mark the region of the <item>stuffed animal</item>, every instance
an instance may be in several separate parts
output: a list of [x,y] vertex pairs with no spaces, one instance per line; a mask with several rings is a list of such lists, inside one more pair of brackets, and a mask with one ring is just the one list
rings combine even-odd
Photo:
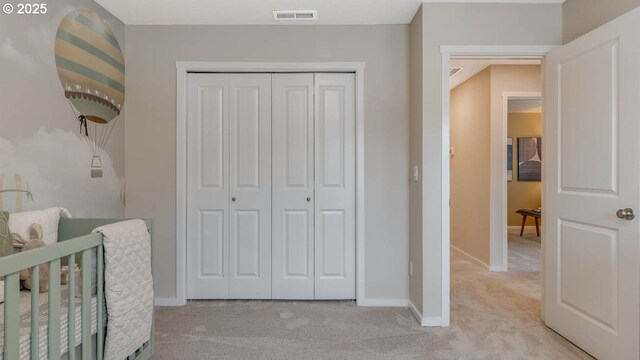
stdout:
[[[42,239],[42,225],[34,223],[29,228],[29,240],[25,240],[21,235],[15,233],[11,234],[14,247],[20,248],[22,252],[41,247],[46,246],[45,242]],[[48,292],[49,282],[49,265],[45,263],[39,265],[39,292],[41,293]],[[24,288],[31,290],[32,284],[31,269],[25,269],[20,272],[20,278]],[[63,286],[68,283],[68,266],[62,266],[60,273],[60,282]]]

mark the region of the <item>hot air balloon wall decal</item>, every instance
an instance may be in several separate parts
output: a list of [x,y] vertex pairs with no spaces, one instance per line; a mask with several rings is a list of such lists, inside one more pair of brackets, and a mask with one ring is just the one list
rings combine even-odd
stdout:
[[79,134],[85,139],[92,156],[90,172],[92,178],[102,177],[102,163],[101,156],[123,108],[125,99],[125,73],[124,56],[117,40],[110,28],[95,13],[85,10],[75,10],[66,15],[62,20],[58,28],[55,41],[55,59],[58,75],[66,97],[74,115]]

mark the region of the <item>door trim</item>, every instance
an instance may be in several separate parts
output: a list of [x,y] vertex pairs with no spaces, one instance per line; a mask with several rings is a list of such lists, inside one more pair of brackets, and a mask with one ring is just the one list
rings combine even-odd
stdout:
[[176,305],[186,305],[186,299],[186,184],[187,166],[186,161],[187,83],[187,73],[192,72],[251,73],[310,72],[342,72],[355,73],[356,124],[356,300],[358,305],[366,305],[365,290],[365,234],[364,221],[365,217],[364,166],[364,71],[366,66],[366,62],[220,62],[176,61],[176,163],[177,167],[176,176]]
[[[441,298],[437,301],[441,303],[439,327],[448,327],[450,323],[450,186],[450,165],[449,161],[450,135],[450,61],[452,56],[477,57],[539,58],[544,58],[557,45],[442,45],[440,49],[441,55],[441,103],[442,127],[441,170],[441,228],[423,234],[423,242],[433,239],[440,238],[441,244],[441,266]],[[426,299],[433,292],[424,279],[423,290],[423,295]],[[542,241],[542,253],[544,257],[544,241]],[[545,304],[541,302],[542,316]],[[426,218],[422,222],[428,222]],[[545,120],[543,115],[543,126]]]

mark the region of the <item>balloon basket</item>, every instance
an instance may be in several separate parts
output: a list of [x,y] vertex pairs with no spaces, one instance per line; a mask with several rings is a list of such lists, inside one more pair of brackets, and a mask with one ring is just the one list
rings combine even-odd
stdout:
[[91,178],[101,178],[102,176],[102,165],[101,160],[99,156],[93,156],[93,158],[91,164]]

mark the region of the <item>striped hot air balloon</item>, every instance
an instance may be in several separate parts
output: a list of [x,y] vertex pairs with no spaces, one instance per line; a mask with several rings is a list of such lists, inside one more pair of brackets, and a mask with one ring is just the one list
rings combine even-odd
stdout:
[[24,211],[27,200],[33,200],[33,197],[31,189],[29,185],[21,175],[16,173],[0,172],[0,211],[19,212]]
[[95,13],[85,10],[75,10],[64,17],[59,25],[55,42],[55,58],[58,74],[66,96],[72,107],[80,133],[86,139],[93,156],[91,167],[91,177],[101,177],[102,173],[100,157],[124,104],[125,98],[125,71],[124,58],[118,42],[113,33],[108,27]]

